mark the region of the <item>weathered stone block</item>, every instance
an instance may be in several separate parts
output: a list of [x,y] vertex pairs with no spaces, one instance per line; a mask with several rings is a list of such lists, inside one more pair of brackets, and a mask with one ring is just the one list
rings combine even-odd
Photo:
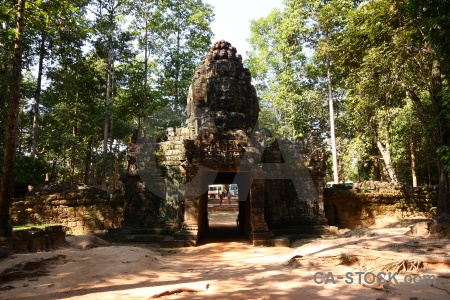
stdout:
[[21,253],[28,252],[28,246],[30,238],[29,236],[23,236],[20,238],[16,238],[14,241],[13,247],[15,252]]
[[12,255],[13,249],[6,246],[0,246],[0,258],[4,258],[10,255],[11,253]]
[[52,195],[48,195],[47,200],[57,200],[59,195],[60,194],[50,194]]
[[14,247],[14,238],[12,237],[0,237],[0,246],[4,246],[10,249],[13,249]]
[[47,243],[47,240],[43,234],[42,233],[40,234],[31,236],[28,246],[28,250],[32,252],[37,252],[35,251],[43,250],[47,249],[47,245],[48,247],[50,243],[50,239]]
[[61,232],[52,232],[48,233],[49,239],[50,237],[52,247],[57,247],[66,245],[67,243],[65,239],[65,234],[62,230]]

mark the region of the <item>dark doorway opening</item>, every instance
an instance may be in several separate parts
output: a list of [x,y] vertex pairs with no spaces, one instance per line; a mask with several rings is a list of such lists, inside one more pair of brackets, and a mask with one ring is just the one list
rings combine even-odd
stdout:
[[203,184],[207,187],[208,193],[202,199],[200,206],[203,208],[199,210],[199,221],[203,219],[203,222],[198,222],[204,225],[199,241],[200,244],[241,241],[248,241],[245,237],[245,225],[248,219],[247,215],[248,207],[248,195],[244,195],[239,191],[245,190],[245,186],[248,185],[248,174],[244,173],[228,172],[220,172],[216,173],[210,172],[205,172],[203,179]]

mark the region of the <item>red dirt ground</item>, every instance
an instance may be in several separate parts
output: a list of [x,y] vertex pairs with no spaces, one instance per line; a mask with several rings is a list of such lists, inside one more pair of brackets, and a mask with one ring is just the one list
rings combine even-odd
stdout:
[[[1,283],[0,288],[9,286],[14,288],[0,291],[0,299],[149,299],[153,298],[168,299],[376,299],[450,299],[450,246],[448,240],[413,237],[404,234],[409,228],[369,229],[355,230],[339,236],[294,241],[292,248],[253,247],[249,241],[240,236],[236,227],[234,214],[224,213],[210,216],[211,232],[198,248],[164,249],[142,245],[115,245],[82,250],[70,247],[49,252],[18,254],[0,260],[0,270],[19,262],[62,254],[66,256],[47,264],[48,275]],[[377,275],[381,270],[395,270],[404,261],[407,268],[411,262],[421,260],[420,269],[399,274],[396,278],[398,282],[383,286],[378,284],[359,284],[357,275],[353,276],[354,281],[351,285],[345,282],[347,272],[372,272]],[[436,283],[401,284],[405,275],[421,276],[436,275]],[[313,276],[318,272],[327,273],[331,271],[336,283],[316,284]],[[325,278],[316,275],[316,281]]]

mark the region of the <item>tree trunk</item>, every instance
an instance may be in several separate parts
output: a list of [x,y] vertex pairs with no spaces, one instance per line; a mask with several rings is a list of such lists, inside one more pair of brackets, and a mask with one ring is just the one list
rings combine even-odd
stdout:
[[114,189],[117,189],[118,188],[119,174],[118,156],[116,153],[115,161],[115,165],[114,182]]
[[384,163],[388,174],[392,183],[397,184],[398,184],[398,181],[395,169],[394,168],[391,161],[391,155],[389,147],[389,142],[386,142],[386,146],[383,146],[381,142],[377,139],[377,145],[383,158]]
[[[111,65],[111,85],[110,92],[111,90],[110,102],[110,106],[109,110],[110,114],[109,118],[110,122],[110,126],[109,131],[112,132],[113,132],[114,124],[114,117],[112,113],[111,112],[113,108],[115,96],[113,86],[114,88],[115,81],[114,83],[115,77],[114,79],[115,73],[114,62],[112,62]],[[109,139],[109,150],[108,152],[112,153],[113,151],[114,138],[110,136]]]
[[[437,130],[428,131],[431,140],[436,150],[442,146],[450,147],[450,117],[446,114],[445,105],[443,102],[443,88],[440,63],[438,60],[434,60],[432,64],[432,69],[430,83],[431,83],[429,92],[434,107],[433,116],[437,122]],[[444,215],[450,215],[450,194],[449,171],[446,170],[444,161],[438,156],[439,189],[439,194],[437,212],[437,216]],[[410,87],[404,85],[406,94],[413,102],[419,117],[425,128],[429,128],[430,118],[425,112],[425,109],[421,99],[415,91]]]
[[176,51],[175,72],[175,89],[174,108],[175,114],[178,114],[179,92],[179,88],[180,66],[180,59],[181,31],[181,23],[180,25],[181,19],[180,13],[181,8],[180,6],[181,4],[179,0],[177,4],[178,6],[177,27],[177,42]]
[[417,181],[416,167],[415,148],[414,140],[412,139],[410,139],[411,164],[412,180],[412,185],[413,187],[417,187],[418,186]]
[[45,57],[45,51],[46,51],[45,47],[46,35],[43,29],[41,35],[41,40],[39,54],[38,74],[37,79],[37,85],[35,93],[34,113],[33,117],[32,132],[32,138],[30,156],[34,159],[37,154],[37,148],[38,132],[39,112],[39,108],[41,97],[42,80],[43,72],[43,64]]
[[106,178],[107,164],[108,142],[109,116],[110,97],[111,89],[111,77],[112,69],[111,71],[112,59],[112,47],[110,43],[110,47],[108,51],[107,73],[106,84],[106,92],[105,109],[104,128],[103,151],[103,164],[101,188],[106,191]]
[[445,167],[445,163],[441,160],[439,158],[438,162],[439,178],[439,194],[437,216],[446,215],[450,215],[449,202],[449,173],[446,169]]
[[373,162],[373,167],[372,180],[375,181],[381,181],[381,172],[379,162],[379,152],[378,148],[376,144],[377,139],[375,135],[371,133],[371,138],[372,142],[371,147],[369,153],[371,158]]
[[93,137],[89,138],[88,147],[89,148],[86,152],[86,158],[85,171],[84,182],[87,186],[89,183],[90,179],[91,167],[92,153]]
[[[443,88],[441,72],[441,66],[439,60],[434,60],[432,65],[431,88],[430,92],[437,111],[438,129],[438,143],[437,147],[450,147],[450,118],[445,107],[446,105],[443,101]],[[438,208],[437,212],[438,216],[443,215],[450,215],[450,191],[449,172],[444,162],[440,156],[438,156],[439,186],[439,191]]]
[[[147,104],[147,95],[148,75],[148,59],[149,61],[148,54],[148,22],[146,18],[145,21],[145,33],[144,40],[145,44],[144,59],[144,94],[143,105],[144,117],[146,116]],[[139,122],[140,124],[140,119]]]
[[2,172],[2,180],[0,186],[0,228],[6,236],[11,236],[12,230],[9,225],[9,211],[11,199],[13,197],[14,187],[14,179],[13,168],[17,142],[18,133],[20,93],[21,74],[22,62],[22,36],[24,24],[24,20],[25,0],[18,0],[17,6],[18,8],[16,24],[16,28],[17,32],[15,36],[12,76],[12,80],[10,89],[8,115],[6,139],[4,153],[4,162]]
[[73,141],[71,158],[70,167],[70,182],[74,184],[75,176],[75,163],[76,165],[75,159],[77,151],[77,145],[76,140],[78,132],[78,128],[77,115],[78,111],[77,110],[77,106],[79,94],[77,90],[75,95],[74,112],[74,124],[72,130],[72,134],[74,141]]
[[374,157],[373,170],[373,181],[381,181],[381,172],[379,162],[379,157]]
[[51,182],[49,181],[53,180],[52,175],[55,174],[56,170],[56,164],[58,160],[58,157],[57,157],[53,159],[51,164],[52,165],[48,166],[48,172],[46,172],[45,182]]
[[[445,163],[439,155],[438,157],[439,186],[439,194],[437,215],[450,215],[450,173]],[[441,146],[445,146],[450,147],[450,120],[445,120],[449,116],[445,116],[441,113],[439,117],[439,129]]]
[[429,158],[427,158],[427,165],[428,181],[428,185],[431,186],[432,186],[431,174],[430,163]]
[[328,93],[329,106],[330,122],[330,128],[331,134],[332,150],[333,170],[333,174],[334,182],[339,183],[338,171],[337,154],[336,142],[335,135],[334,116],[334,112],[332,92],[331,66],[330,61],[329,55],[327,53],[327,59],[326,63],[327,67],[327,71]]

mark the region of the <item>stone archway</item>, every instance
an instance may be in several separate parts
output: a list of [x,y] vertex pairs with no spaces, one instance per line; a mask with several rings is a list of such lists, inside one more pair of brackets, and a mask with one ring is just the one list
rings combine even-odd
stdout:
[[[257,244],[274,244],[274,233],[297,233],[306,228],[310,233],[324,231],[326,220],[323,212],[322,185],[324,166],[323,152],[312,135],[308,140],[294,143],[279,140],[271,136],[270,132],[257,128],[259,106],[256,91],[252,84],[250,71],[243,66],[241,57],[230,43],[223,40],[215,43],[206,56],[204,64],[197,67],[187,101],[187,112],[186,127],[168,129],[166,141],[153,143],[157,171],[146,177],[151,183],[165,181],[165,193],[155,193],[142,187],[137,187],[135,176],[144,174],[129,165],[125,185],[125,199],[124,226],[135,220],[138,212],[144,221],[139,225],[179,229],[174,235],[176,241],[187,241],[185,245],[195,245],[205,232],[208,226],[207,211],[207,186],[224,174],[235,174],[234,178],[241,183],[240,194],[246,199],[238,202],[241,227],[247,237]],[[148,148],[145,143],[131,148],[129,154],[131,166],[137,153]],[[158,208],[157,214],[153,211],[137,211],[134,204],[137,198],[148,204],[140,207]],[[286,149],[289,157],[283,157]],[[145,218],[146,213],[152,217]],[[297,184],[289,185],[291,181]],[[269,225],[265,219],[270,219]]]
[[[223,204],[217,205],[220,201],[215,198],[211,198],[203,196],[199,199],[198,210],[189,210],[188,214],[194,214],[193,218],[185,215],[185,219],[193,219],[197,218],[198,228],[198,235],[199,239],[209,238],[209,240],[213,240],[215,238],[211,236],[215,231],[210,228],[215,225],[211,223],[210,214],[220,215],[220,212],[230,215],[228,223],[233,226],[222,226],[222,231],[226,227],[233,232],[235,236],[249,238],[249,217],[247,216],[250,197],[243,193],[239,193],[231,200],[229,204],[226,196],[223,200]],[[212,172],[204,172],[202,181],[204,186],[205,191],[211,182],[210,178],[215,178],[212,184],[215,185],[221,185],[227,191],[226,186],[229,190],[230,185],[235,185],[241,189],[245,189],[245,185],[248,185],[250,180],[250,175],[248,173],[241,173],[238,177],[236,172],[230,171],[216,173]]]

